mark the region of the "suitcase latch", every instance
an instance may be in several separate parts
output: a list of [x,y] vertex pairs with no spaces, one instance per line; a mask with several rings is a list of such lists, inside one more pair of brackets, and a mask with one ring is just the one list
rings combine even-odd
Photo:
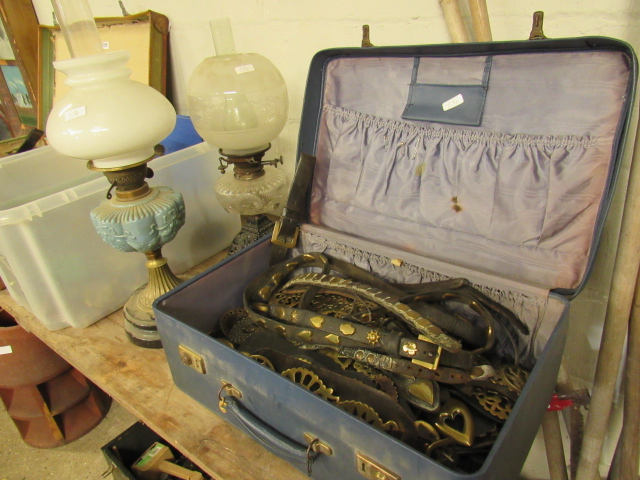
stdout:
[[206,374],[206,369],[203,357],[189,348],[183,345],[179,345],[179,353],[180,359],[183,364],[192,368],[198,372],[202,374]]
[[390,471],[368,457],[358,452],[357,455],[357,468],[359,473],[366,478],[370,480],[401,480],[400,476]]

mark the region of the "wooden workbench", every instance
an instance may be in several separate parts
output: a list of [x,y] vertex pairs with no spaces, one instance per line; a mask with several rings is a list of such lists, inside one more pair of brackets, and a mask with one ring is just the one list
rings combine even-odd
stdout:
[[[67,361],[129,411],[193,461],[216,480],[301,480],[309,477],[269,452],[249,437],[179,390],[174,384],[163,350],[137,347],[127,340],[123,325],[124,319],[121,309],[85,329],[68,328],[51,332],[28,311],[17,304],[10,296],[6,289],[0,292],[0,306],[13,315],[20,325],[40,338]],[[220,259],[221,254],[194,269],[193,274],[202,271]]]

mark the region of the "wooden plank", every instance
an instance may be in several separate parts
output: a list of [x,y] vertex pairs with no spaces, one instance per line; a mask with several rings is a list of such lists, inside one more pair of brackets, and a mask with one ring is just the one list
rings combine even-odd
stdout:
[[[121,310],[84,329],[69,328],[51,332],[29,312],[17,304],[10,296],[8,290],[0,291],[0,306],[14,316],[20,325],[40,338],[87,377],[143,422],[182,452],[207,473],[219,480],[279,480],[284,479],[301,480],[307,476],[268,451],[242,432],[179,390],[173,382],[163,350],[147,349],[135,346],[127,340],[123,325],[123,315]],[[205,264],[197,270],[205,269]]]

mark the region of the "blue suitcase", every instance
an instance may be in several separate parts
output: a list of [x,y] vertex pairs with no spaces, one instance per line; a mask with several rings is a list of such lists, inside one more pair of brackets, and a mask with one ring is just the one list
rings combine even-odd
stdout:
[[[631,114],[637,74],[636,58],[628,44],[608,38],[591,38],[421,46],[333,49],[317,53],[310,66],[299,140],[299,152],[316,157],[304,213],[289,203],[278,243],[292,244],[288,258],[313,251],[354,264],[393,283],[417,283],[463,277],[484,294],[516,313],[529,329],[525,351],[534,365],[517,401],[492,446],[473,471],[461,471],[405,443],[285,377],[211,336],[225,313],[242,306],[245,287],[268,268],[273,246],[268,239],[257,242],[157,300],[153,309],[176,386],[315,479],[496,479],[512,480],[518,477],[554,390],[567,333],[570,302],[587,280],[612,196]],[[284,234],[301,219],[297,240]]]

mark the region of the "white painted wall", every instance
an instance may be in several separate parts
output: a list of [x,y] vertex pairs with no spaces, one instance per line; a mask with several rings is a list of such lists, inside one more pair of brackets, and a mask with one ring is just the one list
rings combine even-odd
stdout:
[[[449,43],[450,39],[438,0],[227,0],[123,0],[124,7],[131,14],[151,9],[164,14],[170,19],[171,63],[174,89],[172,96],[178,113],[188,115],[185,87],[191,73],[202,59],[215,53],[209,30],[209,19],[230,17],[238,52],[257,52],[270,59],[281,71],[287,83],[290,96],[289,122],[271,152],[284,155],[286,171],[292,173],[308,66],[313,55],[320,50],[333,47],[360,46],[363,23],[371,26],[371,41],[377,45]],[[533,11],[540,10],[545,12],[544,33],[551,38],[590,35],[610,36],[627,41],[640,51],[640,3],[633,0],[610,0],[606,2],[595,0],[541,0],[534,2],[523,0],[487,0],[494,40],[516,40],[529,38]],[[596,362],[615,251],[624,190],[620,190],[615,203],[592,280],[585,291],[574,302],[571,318],[571,335],[566,354],[568,371],[578,385],[590,386]],[[89,0],[95,17],[120,16],[122,12],[117,0]],[[543,451],[539,449],[528,464],[527,478],[547,478]],[[40,23],[52,25],[52,8],[49,0],[33,0]],[[609,463],[614,441],[609,439],[603,462],[603,473]],[[619,422],[619,410],[615,409],[613,417],[611,437],[615,437]],[[628,157],[621,178],[623,184],[628,167]]]
[[[360,45],[362,24],[370,24],[372,42],[377,45],[388,45],[444,43],[450,39],[438,0],[402,0],[393,2],[386,0],[242,0],[226,1],[204,0],[124,0],[123,4],[129,13],[136,13],[150,9],[165,14],[170,20],[171,63],[174,89],[172,97],[178,113],[188,115],[185,90],[189,76],[202,59],[215,54],[208,21],[215,18],[230,17],[238,51],[259,53],[270,59],[281,71],[287,83],[290,96],[289,122],[275,145],[285,157],[288,171],[293,171],[294,159],[307,71],[310,60],[315,53],[326,48]],[[640,9],[633,0],[612,0],[606,3],[593,0],[542,0],[536,3],[522,0],[487,0],[494,40],[528,39],[533,11],[545,11],[545,32],[549,38],[586,35],[606,35],[638,43],[640,36],[637,27]],[[122,12],[117,0],[90,0],[93,13],[97,17],[120,16]],[[33,0],[40,23],[52,25],[52,9],[50,0]]]

